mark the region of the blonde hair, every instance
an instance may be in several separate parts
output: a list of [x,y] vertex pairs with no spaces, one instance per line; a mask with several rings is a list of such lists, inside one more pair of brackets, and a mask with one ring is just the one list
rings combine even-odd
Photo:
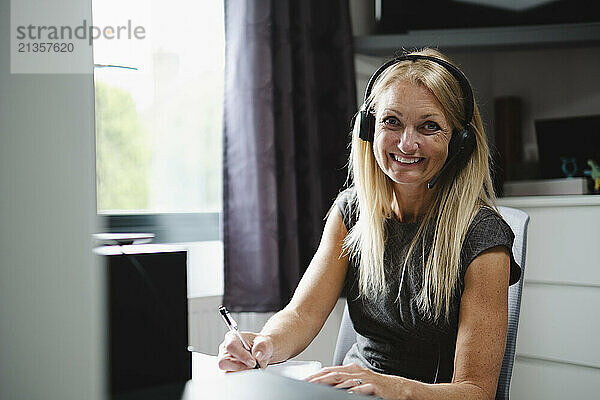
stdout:
[[[436,184],[433,201],[420,223],[417,233],[411,243],[403,265],[402,274],[418,243],[422,244],[423,253],[428,234],[433,234],[433,241],[429,254],[422,254],[422,287],[416,299],[420,312],[436,321],[442,316],[448,321],[452,296],[458,285],[461,247],[472,220],[482,206],[495,207],[494,193],[489,170],[489,151],[480,115],[475,103],[471,124],[476,137],[476,146],[465,166],[455,173],[451,170],[447,171]],[[393,217],[392,204],[395,197],[392,181],[380,168],[374,156],[372,143],[359,139],[359,122],[355,120],[351,145],[349,179],[355,187],[358,203],[358,215],[357,222],[345,238],[344,249],[359,266],[359,294],[373,299],[386,288],[384,268],[385,226],[386,219]],[[406,79],[429,89],[442,106],[447,120],[455,128],[460,128],[465,117],[464,104],[460,86],[454,77],[443,67],[431,61],[419,59],[415,61],[403,61],[388,68],[378,79],[367,102],[370,110],[376,109],[379,97],[394,83]],[[440,53],[431,49],[424,49],[410,54],[428,55],[451,62]]]

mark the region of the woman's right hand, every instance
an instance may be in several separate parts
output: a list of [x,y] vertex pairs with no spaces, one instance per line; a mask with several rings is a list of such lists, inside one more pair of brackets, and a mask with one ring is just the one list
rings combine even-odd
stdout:
[[251,348],[251,353],[246,350],[239,339],[233,332],[229,331],[225,336],[224,341],[219,345],[218,366],[221,370],[230,371],[239,371],[254,368],[257,360],[260,367],[264,368],[270,363],[273,356],[273,343],[271,337],[249,332],[239,332]]

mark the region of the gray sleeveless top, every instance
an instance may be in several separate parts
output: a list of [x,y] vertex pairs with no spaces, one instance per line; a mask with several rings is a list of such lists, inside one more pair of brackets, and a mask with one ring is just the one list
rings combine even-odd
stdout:
[[[396,375],[429,383],[450,382],[453,375],[453,367],[458,325],[458,316],[466,271],[470,263],[482,252],[496,246],[506,246],[511,256],[510,285],[519,280],[521,271],[512,254],[513,232],[506,222],[490,208],[482,208],[475,217],[469,228],[462,247],[461,256],[459,287],[451,303],[449,321],[431,321],[419,311],[415,301],[422,284],[422,246],[415,247],[401,280],[402,268],[410,244],[418,229],[419,223],[403,223],[395,219],[387,219],[385,225],[387,241],[385,245],[384,262],[387,290],[373,301],[358,296],[358,268],[352,259],[349,263],[343,292],[347,299],[350,316],[357,334],[357,340],[346,356],[344,364],[354,362],[377,372]],[[357,203],[355,190],[351,188],[342,192],[335,201],[348,231],[355,225],[357,216]],[[426,241],[425,255],[427,255],[432,242],[431,234]],[[402,280],[402,289],[398,300],[399,285]]]

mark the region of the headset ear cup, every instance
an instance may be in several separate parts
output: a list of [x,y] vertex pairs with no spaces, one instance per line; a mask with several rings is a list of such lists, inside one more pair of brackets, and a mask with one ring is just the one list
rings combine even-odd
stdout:
[[373,141],[375,120],[374,116],[369,112],[365,110],[361,110],[358,115],[359,121],[359,138],[365,141],[371,142]]
[[460,151],[461,144],[463,139],[463,135],[462,132],[464,131],[454,131],[451,136],[448,146],[448,153],[447,160],[450,160],[454,158]]
[[468,162],[476,146],[476,135],[471,125],[467,125],[464,131],[463,137],[464,137],[463,141],[463,145],[461,150],[463,162],[464,163]]
[[459,171],[466,163],[469,159],[476,145],[476,136],[470,125],[461,130],[454,131],[448,145],[448,154],[445,162],[441,169],[428,183],[428,188],[431,190],[438,180],[445,172],[447,170],[454,167],[455,171]]
[[467,163],[476,145],[476,137],[475,133],[470,125],[461,130],[454,133],[449,146],[449,157],[457,157],[457,167],[460,169]]

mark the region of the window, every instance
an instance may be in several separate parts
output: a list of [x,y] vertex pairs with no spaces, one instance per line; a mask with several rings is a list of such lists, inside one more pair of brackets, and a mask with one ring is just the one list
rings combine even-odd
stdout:
[[[222,113],[225,45],[223,3],[218,1],[205,2],[141,0],[126,1],[106,0],[93,0],[93,25],[102,28],[111,27],[112,39],[103,35],[94,41],[97,178],[98,213],[106,220],[106,230],[124,232],[154,231],[160,241],[193,241],[218,239],[218,222],[221,209],[222,151]],[[138,38],[129,34],[137,28]]]

